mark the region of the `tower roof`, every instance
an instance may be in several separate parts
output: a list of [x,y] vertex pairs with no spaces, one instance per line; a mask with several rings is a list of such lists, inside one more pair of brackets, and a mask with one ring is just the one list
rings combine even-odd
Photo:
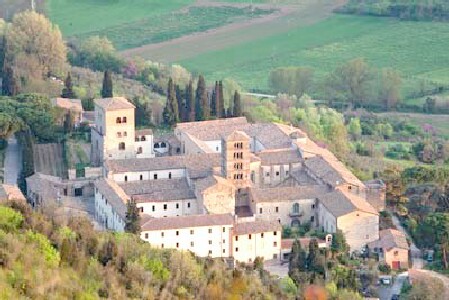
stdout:
[[248,140],[250,139],[249,135],[242,131],[236,130],[230,134],[228,135],[223,137],[224,140],[228,142],[231,141],[237,141]]
[[95,99],[94,101],[95,105],[97,105],[102,108],[106,111],[110,111],[126,109],[131,109],[136,107],[124,97],[113,97],[111,98],[103,98]]

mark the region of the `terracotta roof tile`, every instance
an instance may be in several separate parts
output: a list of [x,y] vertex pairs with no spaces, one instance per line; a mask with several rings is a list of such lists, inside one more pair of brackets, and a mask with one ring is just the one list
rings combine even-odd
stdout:
[[260,220],[258,221],[250,222],[236,223],[234,227],[234,235],[238,235],[251,234],[274,231],[278,231],[282,229],[282,227],[280,223],[276,221],[264,221]]
[[255,154],[261,159],[261,165],[275,165],[295,163],[302,161],[299,151],[294,149],[278,149],[274,150],[266,150]]
[[406,238],[405,234],[397,230],[393,229],[386,229],[388,230],[383,230],[379,232],[379,240],[372,242],[368,244],[370,248],[380,248],[384,249],[389,250],[393,248],[409,249],[409,245]]
[[285,187],[263,188],[254,188],[250,189],[252,199],[258,203],[263,202],[292,201],[294,200],[309,199],[314,199],[323,194],[329,191],[326,186],[315,185],[317,186],[303,186]]
[[152,218],[144,217],[141,227],[141,231],[151,231],[166,230],[199,227],[215,226],[232,225],[234,221],[233,215],[229,214],[208,214],[204,215],[194,215],[173,217],[159,218]]
[[94,184],[101,194],[105,196],[109,203],[113,206],[115,211],[119,214],[120,217],[124,219],[126,216],[126,203],[131,199],[116,182],[110,179],[106,179],[102,178],[95,181]]
[[52,98],[51,101],[52,105],[55,106],[65,109],[70,110],[81,112],[83,111],[82,104],[80,99],[76,99],[58,98]]
[[339,217],[350,213],[356,211],[361,211],[378,215],[378,212],[364,199],[352,193],[347,192],[343,192],[337,189],[336,191],[319,196],[318,197],[319,201],[336,217]]
[[103,98],[95,99],[94,101],[95,105],[97,105],[101,107],[106,111],[110,111],[124,109],[131,109],[136,107],[124,97],[113,97],[111,98]]

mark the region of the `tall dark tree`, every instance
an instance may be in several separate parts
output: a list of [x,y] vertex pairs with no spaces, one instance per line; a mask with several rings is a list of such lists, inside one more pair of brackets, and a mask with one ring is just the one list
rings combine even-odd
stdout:
[[73,86],[72,81],[71,74],[69,71],[68,74],[64,82],[64,87],[62,91],[62,98],[67,98],[72,99],[70,98],[75,98],[75,95],[73,91]]
[[138,209],[134,200],[132,200],[127,202],[127,208],[125,226],[125,231],[130,233],[139,234],[140,232],[140,214]]
[[167,95],[167,99],[166,106],[165,106],[163,114],[164,118],[164,123],[167,125],[172,126],[178,122],[179,120],[178,115],[179,117],[178,105],[174,83],[172,79],[173,78],[170,78],[168,84]]
[[225,116],[224,99],[223,86],[223,82],[221,81],[219,81],[218,93],[217,108],[217,117],[220,118],[224,117]]
[[238,117],[239,117],[243,115],[243,111],[242,106],[241,99],[240,95],[237,90],[236,90],[234,94],[234,99],[233,112],[233,116]]
[[3,79],[2,90],[2,94],[8,96],[16,96],[18,93],[18,87],[13,68],[11,67],[7,67],[4,74]]
[[104,73],[104,77],[103,82],[102,91],[101,93],[103,98],[109,98],[113,97],[113,86],[111,72],[108,70],[107,69]]
[[182,122],[185,121],[185,93],[180,89],[179,85],[176,85],[175,91],[176,89],[176,95],[178,110],[178,120]]
[[188,85],[186,87],[186,114],[187,116],[186,117],[188,122],[194,122],[195,120],[195,97],[193,89],[193,84],[191,80],[190,80]]
[[214,90],[212,91],[211,102],[210,104],[211,110],[210,112],[211,116],[215,116],[218,117],[217,110],[218,91],[218,83],[216,80]]
[[304,278],[307,277],[306,270],[307,272],[307,255],[305,251],[301,246],[299,240],[295,240],[293,243],[291,252],[289,260],[289,269],[288,274],[295,282],[297,284],[303,283],[305,281]]
[[0,42],[0,75],[4,70],[4,66],[6,54],[6,42],[7,42],[6,38],[6,34],[4,34],[1,41]]
[[197,86],[196,95],[195,111],[196,115],[196,120],[199,121],[208,120],[210,116],[210,110],[209,106],[205,80],[203,76],[201,75],[200,74]]

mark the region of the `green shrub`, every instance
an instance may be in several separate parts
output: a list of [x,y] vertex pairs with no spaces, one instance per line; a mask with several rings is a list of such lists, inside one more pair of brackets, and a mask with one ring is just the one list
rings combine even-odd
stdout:
[[0,229],[2,229],[8,232],[14,231],[20,228],[24,220],[23,216],[18,212],[8,207],[5,207],[1,206],[0,209]]

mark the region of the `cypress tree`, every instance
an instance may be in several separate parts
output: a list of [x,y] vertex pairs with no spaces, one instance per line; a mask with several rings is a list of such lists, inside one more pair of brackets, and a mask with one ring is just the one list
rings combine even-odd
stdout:
[[201,121],[209,119],[210,115],[210,110],[208,101],[208,97],[206,89],[206,85],[204,77],[201,74],[199,77],[196,93],[196,100],[195,107],[196,119],[197,121]]
[[106,70],[104,73],[104,77],[103,82],[102,91],[101,93],[103,98],[109,98],[113,97],[113,86],[111,74],[109,70]]
[[223,85],[222,81],[219,81],[218,94],[219,95],[217,103],[217,117],[220,118],[224,117],[225,116],[224,101]]
[[191,80],[190,79],[188,86],[186,86],[186,109],[187,121],[192,122],[196,121],[195,120],[195,99],[193,89],[193,84]]
[[136,205],[136,202],[133,200],[127,202],[127,209],[126,216],[125,231],[130,233],[139,234],[140,232],[140,214]]
[[211,116],[215,116],[218,117],[217,109],[218,91],[218,83],[216,80],[214,90],[212,91],[211,104]]
[[240,95],[236,89],[234,96],[234,97],[233,116],[238,117],[239,117],[243,115],[241,99]]
[[183,122],[185,119],[185,108],[183,91],[180,89],[179,85],[176,85],[175,91],[176,89],[176,95],[178,110],[178,121],[179,121]]
[[167,125],[171,126],[175,124],[180,120],[178,118],[179,114],[178,107],[178,103],[176,97],[176,93],[174,85],[172,78],[170,78],[168,83],[167,96],[167,100],[166,105],[164,109],[163,115],[164,117],[164,121]]
[[64,82],[64,86],[65,86],[62,91],[62,98],[75,98],[75,96],[73,90],[73,86],[70,72],[68,72],[68,74]]
[[14,71],[12,67],[7,67],[4,74],[3,79],[2,90],[2,94],[8,96],[15,96],[18,94],[18,90],[17,81],[16,82]]

